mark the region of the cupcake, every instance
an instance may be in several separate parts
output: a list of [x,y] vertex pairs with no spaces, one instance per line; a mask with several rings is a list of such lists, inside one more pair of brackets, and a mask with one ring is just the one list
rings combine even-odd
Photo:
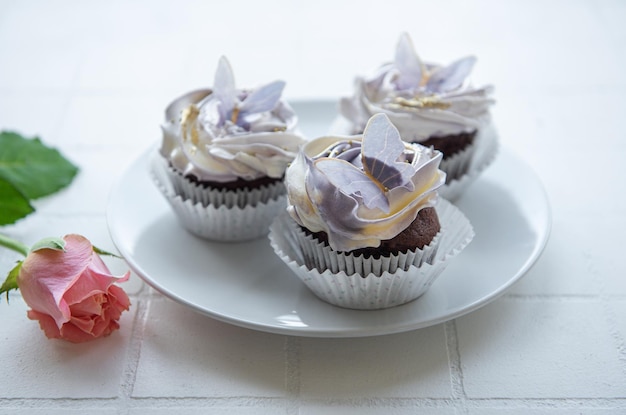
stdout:
[[353,134],[362,132],[368,119],[375,113],[385,113],[401,133],[403,140],[432,147],[444,154],[440,168],[447,173],[447,186],[441,189],[445,193],[452,182],[462,180],[468,175],[474,176],[488,165],[495,155],[497,140],[491,124],[489,108],[493,103],[491,86],[475,87],[467,80],[476,61],[475,57],[464,57],[446,66],[423,63],[417,54],[408,35],[404,33],[398,41],[394,62],[383,64],[371,78],[356,77],[353,97],[341,98],[339,111],[348,123],[348,132]]
[[460,211],[445,200],[439,199],[437,191],[445,182],[445,173],[438,169],[442,156],[441,152],[428,147],[403,141],[397,129],[385,114],[376,114],[368,121],[362,135],[321,137],[307,142],[287,171],[285,179],[288,195],[288,211],[275,219],[270,231],[271,244],[278,255],[318,297],[334,305],[358,309],[377,309],[390,307],[411,301],[423,294],[452,258],[470,242],[473,236],[472,227]]
[[197,235],[209,239],[223,241],[243,241],[266,235],[275,216],[285,208],[286,192],[283,180],[285,169],[294,158],[303,139],[297,128],[297,118],[293,109],[280,98],[285,85],[284,81],[277,81],[252,89],[236,89],[232,69],[226,58],[222,57],[219,62],[212,89],[202,89],[190,92],[173,101],[166,109],[166,120],[162,127],[163,137],[159,152],[152,165],[153,177],[185,228]]

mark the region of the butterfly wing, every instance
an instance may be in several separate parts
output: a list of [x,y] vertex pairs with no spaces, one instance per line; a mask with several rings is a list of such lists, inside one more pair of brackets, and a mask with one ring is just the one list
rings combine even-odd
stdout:
[[369,120],[364,132],[362,147],[362,158],[364,170],[368,174],[380,184],[384,190],[402,186],[406,187],[409,191],[413,189],[411,178],[415,173],[414,167],[409,163],[405,161],[398,161],[401,157],[405,148],[398,131],[385,114],[376,114]]
[[416,53],[410,37],[407,33],[403,33],[398,42],[395,54],[395,59],[394,63],[396,68],[399,72],[395,81],[396,88],[400,91],[413,89],[418,87],[420,84],[424,70],[424,66],[419,57]]
[[254,90],[245,98],[240,107],[240,116],[245,116],[246,114],[250,114],[270,111],[276,107],[280,98],[285,85],[285,81],[275,81],[271,83],[260,87]]
[[472,55],[458,60],[445,67],[439,69],[431,75],[426,85],[427,91],[443,93],[453,90],[461,86],[472,70],[476,60]]
[[226,57],[222,56],[219,61],[214,80],[213,89],[213,97],[217,98],[217,109],[219,113],[220,124],[229,119],[236,102],[236,93],[234,77],[231,65],[230,64]]
[[321,158],[314,162],[316,169],[323,174],[330,183],[341,192],[349,196],[356,196],[361,198],[365,206],[370,209],[374,208],[378,208],[388,214],[390,208],[388,199],[378,185],[371,180],[365,173],[350,163],[344,160],[333,158]]

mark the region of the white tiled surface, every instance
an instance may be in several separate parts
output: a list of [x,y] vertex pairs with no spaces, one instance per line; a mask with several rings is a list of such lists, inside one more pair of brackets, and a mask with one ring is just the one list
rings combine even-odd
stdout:
[[[626,220],[626,198],[623,194],[626,120],[626,3],[619,1],[530,1],[358,2],[336,1],[297,2],[106,1],[0,1],[0,128],[40,136],[80,165],[81,172],[70,188],[37,204],[38,213],[3,231],[30,244],[43,236],[82,233],[103,249],[113,249],[104,217],[109,189],[124,167],[159,138],[158,124],[167,101],[184,91],[211,83],[218,56],[228,54],[241,86],[279,78],[287,80],[287,98],[333,99],[350,91],[353,75],[366,72],[390,57],[400,30],[409,30],[422,57],[445,62],[469,53],[479,56],[474,81],[494,83],[498,102],[494,114],[503,144],[529,163],[543,180],[554,212],[551,239],[537,264],[499,300],[454,321],[407,333],[361,339],[311,339],[268,334],[227,325],[197,314],[153,291],[135,276],[124,286],[134,302],[116,334],[90,344],[76,345],[46,340],[36,324],[25,317],[26,307],[18,294],[0,302],[0,386],[0,414],[120,414],[165,413],[294,414],[542,414],[626,414],[626,271],[622,251]],[[0,250],[0,270],[8,270],[18,256]],[[126,270],[123,262],[106,260],[116,273]]]

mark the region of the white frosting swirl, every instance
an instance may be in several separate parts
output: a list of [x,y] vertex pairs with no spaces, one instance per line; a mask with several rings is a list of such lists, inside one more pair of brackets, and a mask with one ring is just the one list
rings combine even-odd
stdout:
[[352,123],[352,133],[358,133],[362,131],[368,119],[376,113],[385,113],[398,129],[404,140],[412,142],[421,142],[430,137],[437,136],[454,135],[479,129],[489,121],[489,107],[494,102],[490,95],[492,91],[491,85],[475,89],[468,80],[469,73],[475,62],[475,58],[469,57],[456,61],[446,67],[439,65],[422,63],[413,48],[411,41],[406,34],[401,37],[397,48],[395,61],[382,65],[374,76],[368,78],[356,77],[354,96],[347,98],[342,98],[340,102],[340,113]]
[[404,149],[400,162],[409,163],[413,170],[409,177],[409,185],[404,185],[385,190],[385,195],[389,203],[388,213],[377,207],[368,207],[363,199],[359,190],[347,192],[335,183],[335,179],[329,176],[317,166],[320,161],[329,158],[339,158],[362,169],[362,149],[363,135],[350,137],[332,136],[320,137],[305,144],[294,161],[287,170],[285,178],[289,201],[288,212],[295,221],[312,232],[326,232],[331,248],[338,251],[349,251],[366,247],[379,247],[381,240],[391,239],[409,226],[415,219],[419,210],[425,207],[435,205],[438,198],[436,190],[445,183],[445,173],[437,169],[442,157],[441,152],[420,145],[402,142]]
[[[299,146],[304,140],[297,128],[297,118],[292,108],[285,102],[278,98],[284,84],[276,81],[265,95],[275,94],[269,97],[276,100],[276,105],[270,110],[249,111],[237,119],[239,105],[243,106],[246,99],[255,91],[235,90],[233,85],[228,85],[233,107],[228,113],[223,97],[216,90],[203,89],[190,92],[173,101],[166,109],[166,121],[162,126],[163,137],[160,153],[170,162],[173,167],[184,175],[192,175],[203,181],[228,182],[241,178],[247,180],[254,180],[262,177],[281,178],[290,162],[295,158]],[[223,57],[220,62],[222,73],[231,77],[228,81],[233,84],[229,63]],[[255,103],[260,107],[259,102],[266,105],[269,100],[263,101],[257,99]],[[219,70],[215,81],[219,80]],[[228,118],[224,119],[226,113]]]

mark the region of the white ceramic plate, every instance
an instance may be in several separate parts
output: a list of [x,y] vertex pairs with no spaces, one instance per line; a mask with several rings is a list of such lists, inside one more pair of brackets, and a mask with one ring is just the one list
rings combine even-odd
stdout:
[[[131,165],[114,187],[110,197],[107,213],[108,226],[115,245],[134,271],[151,286],[166,296],[218,320],[253,329],[289,335],[324,337],[355,337],[388,334],[426,327],[466,314],[495,299],[523,275],[538,258],[548,238],[551,220],[547,197],[539,180],[526,164],[506,150],[501,150],[495,161],[456,203],[470,220],[476,232],[474,240],[450,265],[423,296],[406,305],[380,311],[361,311],[342,309],[323,302],[312,294],[274,253],[267,239],[238,244],[209,242],[195,237],[180,226],[172,210],[149,177],[148,164],[151,153],[146,153]],[[334,104],[327,102],[302,102],[293,104],[299,114],[302,130],[310,136],[323,135],[335,116]]]

